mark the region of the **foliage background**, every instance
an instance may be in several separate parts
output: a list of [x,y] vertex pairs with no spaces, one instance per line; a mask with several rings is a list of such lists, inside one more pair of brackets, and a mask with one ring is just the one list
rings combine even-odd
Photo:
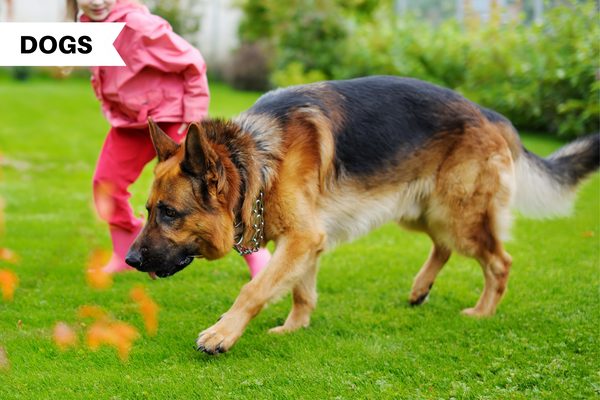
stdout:
[[143,3],[149,8],[152,13],[160,16],[169,22],[174,31],[192,43],[196,42],[193,34],[197,32],[200,27],[200,15],[199,6],[200,0],[145,0]]
[[418,78],[457,90],[471,100],[506,115],[519,128],[542,130],[564,137],[574,137],[599,130],[599,33],[597,4],[592,1],[570,2],[548,9],[541,24],[525,23],[526,16],[504,24],[498,9],[493,9],[490,22],[483,23],[471,12],[463,25],[450,18],[435,26],[412,15],[400,19],[394,14],[392,0],[294,0],[283,2],[272,0],[248,0],[241,5],[246,15],[240,27],[240,37],[244,43],[261,43],[270,60],[271,80],[274,86],[285,86],[312,82],[325,79],[347,79],[370,75],[385,74]]

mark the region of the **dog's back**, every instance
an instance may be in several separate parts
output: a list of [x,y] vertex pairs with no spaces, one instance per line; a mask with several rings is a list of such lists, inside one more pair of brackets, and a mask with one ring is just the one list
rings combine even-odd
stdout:
[[[481,108],[454,91],[416,79],[387,76],[376,76],[343,81],[330,81],[275,90],[262,96],[244,115],[266,115],[277,120],[283,125],[290,122],[298,113],[311,109],[321,113],[330,123],[335,145],[335,169],[355,175],[368,175],[399,164],[434,137],[443,133],[450,134],[462,133],[466,125],[480,124],[485,117],[480,112]],[[492,118],[508,121],[498,114],[486,110]]]

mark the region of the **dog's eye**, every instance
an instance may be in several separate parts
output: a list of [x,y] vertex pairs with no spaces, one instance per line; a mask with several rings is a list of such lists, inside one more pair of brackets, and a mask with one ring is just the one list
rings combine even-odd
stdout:
[[172,218],[176,217],[176,213],[173,209],[167,208],[165,210],[165,215],[171,218]]

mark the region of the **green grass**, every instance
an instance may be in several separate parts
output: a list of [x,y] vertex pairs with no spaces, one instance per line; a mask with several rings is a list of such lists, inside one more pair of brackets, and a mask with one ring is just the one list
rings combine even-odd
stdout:
[[[508,291],[493,318],[473,319],[459,314],[462,309],[475,305],[484,283],[481,271],[474,261],[454,255],[437,280],[427,304],[411,309],[407,301],[413,278],[428,255],[430,244],[426,236],[406,233],[389,224],[351,244],[343,245],[323,257],[318,281],[319,303],[308,329],[282,336],[268,335],[267,330],[284,322],[291,305],[290,296],[260,312],[231,352],[214,358],[193,350],[197,332],[213,324],[228,308],[250,276],[242,258],[233,254],[217,262],[198,261],[170,279],[151,281],[145,273],[119,274],[110,290],[94,291],[85,284],[84,265],[88,253],[97,246],[110,247],[108,230],[91,212],[91,178],[97,156],[108,128],[88,83],[78,80],[59,82],[44,80],[19,83],[0,79],[0,145],[6,159],[0,191],[6,202],[6,245],[23,257],[18,267],[0,261],[0,268],[14,269],[22,281],[11,304],[0,302],[0,346],[6,349],[12,368],[0,376],[0,399],[75,398],[106,399],[260,398],[545,399],[597,399],[599,387],[599,222],[600,184],[597,174],[582,188],[572,217],[540,221],[517,218],[508,248],[514,259]],[[127,294],[135,284],[143,284],[161,307],[159,332],[153,339],[145,334],[135,343],[129,362],[121,364],[114,349],[104,347],[93,353],[82,345],[63,353],[51,341],[52,327],[58,320],[73,325],[79,322],[75,312],[82,304],[96,304],[143,331],[142,322]],[[211,115],[233,115],[250,106],[258,94],[239,93],[212,83]],[[134,209],[142,213],[151,178],[151,164],[133,188]],[[539,136],[523,135],[527,148],[546,156],[562,142]],[[581,237],[588,230],[597,233],[592,237]]]

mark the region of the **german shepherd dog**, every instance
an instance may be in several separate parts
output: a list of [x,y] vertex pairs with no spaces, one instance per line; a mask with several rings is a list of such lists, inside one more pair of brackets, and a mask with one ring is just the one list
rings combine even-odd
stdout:
[[285,323],[270,332],[289,332],[307,326],[317,300],[316,279],[320,254],[342,242],[352,240],[391,220],[407,229],[427,233],[433,242],[432,252],[415,279],[409,300],[414,306],[425,302],[435,279],[453,251],[477,259],[483,270],[485,286],[477,305],[462,312],[477,317],[493,315],[506,288],[512,260],[501,243],[508,233],[513,205],[525,214],[550,215],[568,212],[579,181],[599,168],[600,135],[596,134],[574,141],[543,160],[525,149],[514,127],[505,117],[471,102],[454,91],[414,79],[386,76],[377,76],[343,81],[330,81],[280,89],[266,93],[248,110],[232,120],[208,119],[189,125],[186,141],[179,146],[150,121],[151,135],[158,158],[148,202],[148,221],[128,252],[126,263],[152,276],[168,277],[185,268],[198,256],[212,261],[226,256],[234,246],[242,253],[272,240],[277,244],[273,256],[260,273],[243,287],[232,307],[212,326],[199,334],[196,348],[210,354],[224,353],[234,345],[249,323],[269,301],[275,301],[291,289],[294,303]]

